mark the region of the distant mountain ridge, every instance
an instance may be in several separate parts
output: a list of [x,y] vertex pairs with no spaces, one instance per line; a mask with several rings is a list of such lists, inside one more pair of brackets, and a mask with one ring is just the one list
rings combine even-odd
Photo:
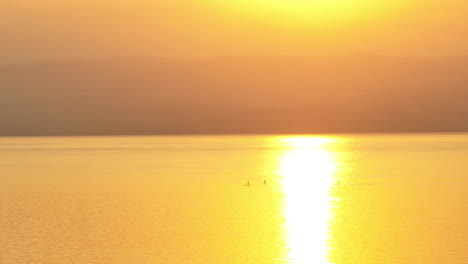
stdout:
[[119,58],[28,63],[0,66],[0,136],[49,135],[133,135],[166,134],[304,133],[416,132],[468,132],[468,57],[393,57],[364,56],[298,56],[240,57],[209,59]]

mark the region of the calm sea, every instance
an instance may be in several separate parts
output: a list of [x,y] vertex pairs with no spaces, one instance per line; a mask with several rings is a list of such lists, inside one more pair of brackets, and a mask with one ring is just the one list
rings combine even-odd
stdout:
[[335,263],[339,264],[422,263],[446,264],[468,263],[468,135],[464,134],[410,135],[275,136],[99,137],[0,138],[0,264],[144,264],[193,264],[247,264],[290,263],[305,264]]

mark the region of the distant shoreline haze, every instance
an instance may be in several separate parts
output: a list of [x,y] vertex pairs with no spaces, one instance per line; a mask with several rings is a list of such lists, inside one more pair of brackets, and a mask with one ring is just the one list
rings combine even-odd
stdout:
[[366,56],[262,56],[258,57],[202,58],[193,59],[143,58],[128,58],[51,61],[0,66],[0,136],[94,135],[210,134],[271,134],[421,132],[468,132],[468,57],[400,57]]

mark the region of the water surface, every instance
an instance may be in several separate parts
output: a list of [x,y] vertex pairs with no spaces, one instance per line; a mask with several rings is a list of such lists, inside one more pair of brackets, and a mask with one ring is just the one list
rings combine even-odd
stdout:
[[204,136],[170,137],[86,137],[0,138],[0,263],[12,264],[31,263],[96,263],[100,264],[157,263],[232,264],[283,263],[373,263],[466,263],[468,259],[468,227],[465,223],[468,218],[468,134],[416,135],[277,136]]

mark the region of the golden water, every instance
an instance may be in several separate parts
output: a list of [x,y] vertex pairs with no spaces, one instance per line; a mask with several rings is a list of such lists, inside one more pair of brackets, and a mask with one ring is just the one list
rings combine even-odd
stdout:
[[458,134],[427,135],[272,136],[212,136],[166,137],[0,138],[0,263],[10,264],[25,263],[100,263],[104,264],[153,263],[237,264],[260,263],[364,263],[468,263],[468,227],[465,223],[468,218],[468,135]]

